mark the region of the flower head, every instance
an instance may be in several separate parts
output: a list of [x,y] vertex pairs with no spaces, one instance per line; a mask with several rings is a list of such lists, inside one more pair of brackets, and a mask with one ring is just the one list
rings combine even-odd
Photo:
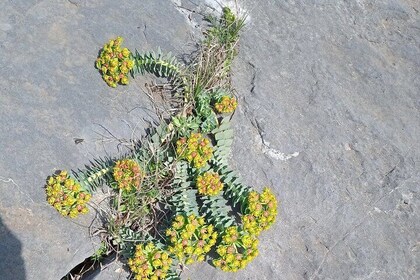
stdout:
[[125,48],[121,49],[120,47],[123,41],[122,37],[118,37],[115,39],[111,39],[102,49],[98,58],[97,59],[95,64],[97,69],[99,69],[105,82],[111,87],[116,87],[118,83],[125,85],[129,83],[128,80],[128,74],[130,70],[134,68],[134,62],[131,57],[131,53],[129,49]]
[[189,162],[193,164],[195,168],[200,168],[204,166],[208,160],[212,157],[213,151],[210,146],[210,142],[208,138],[203,137],[201,133],[191,133],[190,137],[186,138],[185,137],[181,138],[176,142],[177,146],[176,151],[179,156],[183,159],[185,159]]
[[226,229],[222,236],[222,240],[218,246],[216,247],[216,251],[219,257],[213,260],[213,264],[217,267],[221,268],[224,271],[236,272],[237,270],[245,268],[247,264],[253,260],[258,254],[258,239],[254,236],[245,231],[244,231],[237,227],[233,226]]
[[235,98],[234,97],[224,96],[214,105],[214,106],[217,112],[222,113],[230,113],[234,112],[237,106],[237,102]]
[[87,191],[83,190],[78,182],[70,177],[67,171],[61,171],[60,173],[49,177],[47,181],[46,190],[47,198],[47,202],[55,208],[60,214],[64,216],[68,216],[72,218],[76,218],[80,214],[85,214],[89,211],[86,205],[92,196]]
[[217,173],[209,171],[210,172],[206,172],[202,175],[199,175],[196,181],[197,189],[198,187],[198,192],[203,195],[210,195],[208,196],[216,195],[223,189],[223,185],[220,179],[220,177]]
[[245,230],[254,235],[259,235],[261,231],[270,228],[275,221],[277,214],[277,201],[270,188],[265,188],[261,194],[255,191],[250,192],[248,195],[248,205],[247,209],[246,214],[242,216],[242,221]]
[[137,245],[135,251],[134,256],[128,260],[128,265],[130,269],[135,275],[134,279],[157,279],[155,280],[165,279],[172,263],[172,260],[169,256],[168,252],[158,249],[153,243],[149,242],[147,245],[141,244]]
[[118,188],[127,191],[135,190],[139,188],[142,177],[142,172],[139,165],[136,161],[129,159],[126,159],[117,161],[114,168],[113,173],[114,178],[118,184]]
[[169,251],[176,256],[181,263],[190,264],[196,262],[204,261],[206,255],[216,243],[218,235],[213,226],[206,224],[203,217],[197,217],[194,215],[187,216],[178,215],[174,221],[171,228],[167,229],[166,234],[170,242]]

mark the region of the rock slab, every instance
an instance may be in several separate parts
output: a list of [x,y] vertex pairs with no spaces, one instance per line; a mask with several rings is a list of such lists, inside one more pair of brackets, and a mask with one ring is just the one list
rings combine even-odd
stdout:
[[[278,223],[271,229],[261,235],[260,256],[244,270],[234,274],[223,273],[205,264],[191,267],[183,276],[192,279],[417,279],[420,275],[419,253],[420,115],[420,3],[411,0],[361,1],[249,1],[239,1],[240,7],[250,15],[241,41],[240,52],[234,68],[234,85],[238,92],[239,106],[233,118],[236,136],[232,163],[247,183],[260,190],[266,184],[273,188],[280,202]],[[123,1],[70,1],[3,1],[0,5],[0,86],[2,90],[0,109],[1,126],[0,145],[0,251],[0,273],[4,279],[58,279],[94,251],[88,228],[90,216],[73,223],[60,217],[46,204],[42,188],[45,178],[56,169],[70,169],[82,166],[95,156],[117,152],[116,147],[132,136],[133,127],[139,135],[147,124],[143,119],[153,119],[150,104],[142,92],[141,82],[114,90],[108,89],[92,65],[101,45],[111,37],[120,35],[126,38],[126,47],[147,50],[158,47],[179,54],[187,53],[200,33],[199,17],[195,11],[214,5],[216,1]],[[119,279],[124,273],[117,264],[96,275],[95,279]],[[85,140],[76,145],[75,138]]]

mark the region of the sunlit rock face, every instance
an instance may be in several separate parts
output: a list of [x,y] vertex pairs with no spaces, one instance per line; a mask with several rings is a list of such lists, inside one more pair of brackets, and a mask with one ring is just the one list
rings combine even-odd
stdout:
[[[259,255],[246,269],[234,274],[226,274],[206,264],[192,266],[182,275],[187,279],[265,279],[417,279],[418,257],[420,161],[420,14],[418,1],[237,1],[241,12],[249,15],[240,43],[238,56],[233,67],[233,86],[237,89],[238,105],[232,123],[236,133],[231,163],[246,183],[261,191],[264,186],[271,186],[279,201],[277,223],[260,238]],[[76,1],[1,1],[0,6],[0,101],[0,218],[0,273],[4,279],[59,279],[93,253],[96,240],[90,240],[88,227],[94,215],[84,216],[75,223],[59,215],[46,203],[44,187],[47,176],[59,169],[78,169],[94,157],[124,152],[118,140],[141,136],[149,121],[157,119],[144,90],[145,78],[135,78],[129,86],[107,87],[94,65],[100,47],[111,38],[122,36],[128,49],[171,51],[180,57],[193,51],[204,27],[200,12],[218,9],[216,1]],[[93,275],[90,279],[110,280],[128,276],[119,262]],[[235,10],[235,1],[217,1],[229,5]]]

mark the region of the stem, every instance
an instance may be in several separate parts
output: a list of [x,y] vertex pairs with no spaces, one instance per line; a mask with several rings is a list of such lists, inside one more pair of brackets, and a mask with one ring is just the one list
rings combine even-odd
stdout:
[[[96,172],[85,179],[83,182],[86,186],[90,186],[91,183],[107,174],[111,169],[109,168],[104,168],[97,172]],[[90,190],[90,187],[89,188]]]

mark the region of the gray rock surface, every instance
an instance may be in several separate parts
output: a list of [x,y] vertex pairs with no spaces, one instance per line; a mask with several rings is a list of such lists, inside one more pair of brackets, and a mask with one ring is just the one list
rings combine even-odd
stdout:
[[262,240],[261,258],[242,276],[257,280],[259,268],[267,273],[258,279],[418,279],[420,272],[419,250],[420,226],[419,201],[420,179],[420,6],[418,1],[317,1],[313,4],[290,1],[279,3],[251,5],[251,22],[244,34],[237,74],[237,85],[241,106],[237,115],[237,139],[234,163],[251,185],[272,184],[281,202],[279,222]]
[[[420,3],[413,0],[359,1],[249,1],[238,1],[249,14],[249,21],[242,37],[239,56],[234,67],[234,83],[238,92],[239,106],[234,118],[236,138],[232,163],[247,183],[260,189],[265,185],[272,186],[280,201],[278,223],[261,236],[259,257],[244,270],[235,274],[222,273],[208,265],[192,266],[184,275],[193,279],[417,279],[420,274],[420,226],[419,203],[420,167]],[[2,276],[20,275],[22,279],[58,279],[92,252],[93,246],[88,234],[89,216],[74,223],[60,217],[46,204],[42,188],[45,178],[57,168],[73,169],[87,163],[95,155],[115,153],[118,142],[98,124],[107,128],[118,138],[130,139],[133,128],[139,135],[147,124],[142,118],[152,119],[149,102],[142,92],[142,80],[111,91],[92,66],[99,47],[112,36],[121,35],[129,48],[150,49],[160,46],[181,55],[191,49],[191,34],[199,35],[197,14],[193,13],[194,1],[123,1],[70,1],[3,1],[0,5],[0,86],[2,90],[0,108],[1,129],[0,180],[0,238],[1,246],[0,271]],[[93,279],[119,279],[122,268],[116,263]],[[201,7],[216,1],[196,1]],[[74,138],[84,138],[83,143],[75,145]]]

